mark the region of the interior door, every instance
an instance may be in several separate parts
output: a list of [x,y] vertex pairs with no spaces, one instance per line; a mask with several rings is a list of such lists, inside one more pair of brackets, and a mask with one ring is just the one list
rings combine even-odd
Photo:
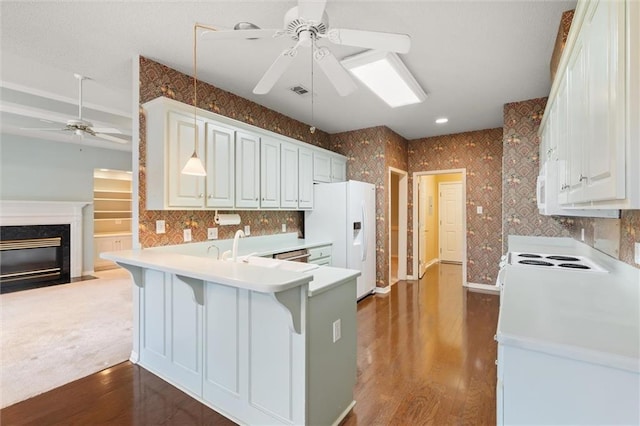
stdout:
[[419,243],[419,279],[423,276],[426,270],[426,265],[428,261],[427,256],[427,218],[428,210],[427,195],[428,191],[427,184],[427,176],[420,176],[418,184],[418,227],[419,235],[418,233]]
[[451,262],[462,262],[463,258],[462,253],[462,184],[459,182],[444,182],[439,184],[439,197],[440,243],[440,261]]

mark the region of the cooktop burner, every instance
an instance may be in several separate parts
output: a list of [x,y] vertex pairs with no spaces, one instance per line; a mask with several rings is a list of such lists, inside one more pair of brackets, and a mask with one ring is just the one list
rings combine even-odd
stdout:
[[570,262],[579,262],[580,260],[579,258],[567,256],[555,255],[551,255],[553,256],[546,256],[546,259],[550,259],[559,261]]
[[561,269],[566,271],[570,270],[588,272],[608,272],[590,259],[584,256],[574,255],[563,255],[551,253],[511,252],[508,255],[508,262],[514,266],[549,269]]
[[592,269],[588,266],[583,264],[575,263],[561,263],[557,265],[558,267],[569,268],[586,270]]
[[528,265],[545,266],[553,266],[553,263],[548,262],[540,260],[521,260],[517,263]]

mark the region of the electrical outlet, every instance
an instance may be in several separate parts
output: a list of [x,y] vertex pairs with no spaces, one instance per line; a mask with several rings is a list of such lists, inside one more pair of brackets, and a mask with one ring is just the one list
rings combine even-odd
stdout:
[[163,234],[166,232],[165,227],[165,221],[163,220],[157,220],[156,223],[156,233],[159,234]]
[[207,228],[207,238],[210,240],[214,239],[218,239],[218,228],[216,227],[214,228]]
[[636,243],[635,244],[635,256],[634,254],[636,264],[640,264],[640,243],[638,242]]
[[285,223],[284,222],[281,226],[281,230],[284,234],[287,230],[287,227]]
[[333,322],[333,341],[334,343],[341,339],[341,320],[339,319]]
[[249,236],[250,234],[250,227],[249,225],[245,225],[244,228],[244,232],[245,236]]
[[483,214],[483,207],[481,206],[477,206],[477,214]]
[[192,240],[191,229],[187,229],[189,228],[183,230],[184,243],[185,242],[189,242]]
[[585,241],[585,232],[584,228],[581,228],[581,241],[585,242],[583,241]]

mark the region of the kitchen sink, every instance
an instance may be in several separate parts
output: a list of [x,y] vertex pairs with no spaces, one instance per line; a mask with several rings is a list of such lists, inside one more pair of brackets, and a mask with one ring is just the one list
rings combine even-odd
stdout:
[[246,256],[238,257],[238,262],[248,263],[252,265],[270,268],[293,271],[296,272],[306,272],[318,268],[319,266],[315,264],[287,261],[250,255]]

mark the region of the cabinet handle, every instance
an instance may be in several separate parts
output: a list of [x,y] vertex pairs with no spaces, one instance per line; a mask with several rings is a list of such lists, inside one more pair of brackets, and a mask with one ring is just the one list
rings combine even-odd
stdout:
[[255,197],[255,201],[258,201],[260,199],[256,198]]
[[494,335],[493,339],[495,340],[493,341],[497,341],[497,335],[498,334]]
[[561,186],[561,190],[564,190],[569,188],[569,185],[568,184],[564,184]]
[[209,194],[208,197],[209,199],[213,198],[212,194]]
[[201,192],[198,197],[201,198],[203,198],[203,194]]
[[588,177],[586,176],[582,176],[584,175],[580,174],[579,180],[581,183],[584,179],[584,181],[588,180]]

